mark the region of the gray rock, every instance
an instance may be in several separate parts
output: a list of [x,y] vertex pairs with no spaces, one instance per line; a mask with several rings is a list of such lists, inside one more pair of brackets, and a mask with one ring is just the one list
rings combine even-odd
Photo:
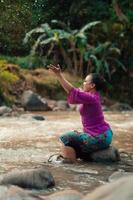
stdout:
[[4,103],[2,99],[0,97],[0,106],[3,106]]
[[133,176],[129,176],[131,177],[127,177],[121,178],[118,180],[112,183],[110,183],[106,185],[100,187],[94,190],[94,191],[87,195],[82,199],[85,200],[113,200],[117,199],[124,200],[133,200]]
[[114,148],[116,147],[110,146],[108,149],[100,150],[92,153],[90,156],[91,159],[96,162],[113,162],[120,161],[120,155],[118,149]]
[[58,108],[58,110],[68,110],[69,108],[69,103],[68,105],[67,101],[63,100],[59,100],[58,102],[57,100],[56,107],[53,109],[57,108],[56,109]]
[[103,105],[102,108],[103,111],[109,111],[109,108],[105,105]]
[[118,180],[118,179],[123,177],[130,176],[132,175],[133,177],[133,173],[127,172],[124,171],[124,170],[120,170],[113,173],[113,174],[109,176],[108,181],[111,182]]
[[42,169],[32,169],[17,171],[16,170],[8,173],[4,175],[0,181],[1,186],[2,185],[6,185],[9,184],[16,185],[23,188],[36,189],[45,189],[51,187],[55,185],[54,179],[51,173],[47,170],[40,168]]
[[0,186],[0,200],[38,200],[41,198],[34,197],[26,192],[26,191],[18,187],[14,186],[9,186],[9,185],[7,186]]
[[69,105],[67,101],[63,100],[59,100],[58,102],[57,100],[57,106],[63,109],[65,109],[69,108]]
[[12,109],[9,107],[5,106],[1,106],[0,109],[0,116],[7,114],[12,112]]
[[46,197],[43,197],[44,200],[81,200],[83,197],[83,195],[79,192],[75,190],[68,190],[64,191],[58,192]]
[[69,108],[70,106],[69,110],[74,111],[76,111],[78,106],[78,104],[69,104]]
[[32,92],[31,90],[28,90],[24,92],[21,99],[21,103],[25,110],[32,111],[46,111],[50,109],[47,102],[38,95],[37,94]]
[[118,110],[116,111],[131,111],[133,109],[129,104],[123,103],[118,103],[120,102],[116,103],[111,106],[110,105],[110,110],[114,111]]

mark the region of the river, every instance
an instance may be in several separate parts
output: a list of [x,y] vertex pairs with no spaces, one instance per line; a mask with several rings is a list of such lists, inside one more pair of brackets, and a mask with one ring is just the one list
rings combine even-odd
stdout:
[[[59,152],[60,143],[58,142],[58,138],[61,134],[71,130],[81,130],[81,125],[80,118],[78,113],[74,111],[69,111],[63,112],[56,111],[58,112],[29,113],[26,113],[17,117],[1,117],[0,120],[0,174],[10,171],[14,169],[24,169],[42,167],[48,168],[52,173],[54,177],[56,184],[55,188],[53,190],[71,189],[75,189],[85,194],[100,185],[105,184],[108,180],[108,178],[113,172],[123,170],[133,172],[133,112],[105,112],[105,118],[110,124],[114,133],[113,143],[122,153],[124,162],[106,164],[90,162],[88,163],[80,162],[76,164],[67,164],[57,165],[46,162],[50,155]],[[45,117],[45,121],[39,121],[32,118],[33,115],[40,115]]]

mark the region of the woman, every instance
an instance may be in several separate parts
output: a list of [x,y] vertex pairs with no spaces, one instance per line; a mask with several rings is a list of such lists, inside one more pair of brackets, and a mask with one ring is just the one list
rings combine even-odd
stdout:
[[105,122],[101,104],[101,99],[99,91],[101,91],[105,89],[106,84],[105,79],[101,78],[99,74],[94,73],[87,75],[83,83],[83,90],[74,87],[71,83],[66,80],[61,72],[59,65],[55,66],[56,65],[49,65],[49,70],[52,71],[60,83],[61,85],[68,94],[68,103],[73,104],[80,104],[80,112],[83,128],[83,132],[72,131],[64,134],[60,136],[60,139],[63,145],[62,146],[61,151],[61,155],[58,159],[62,157],[62,161],[69,160],[70,162],[74,162],[79,158],[86,160],[89,158],[89,154],[95,151],[103,149],[108,148],[112,140],[112,138],[113,134],[109,124]]

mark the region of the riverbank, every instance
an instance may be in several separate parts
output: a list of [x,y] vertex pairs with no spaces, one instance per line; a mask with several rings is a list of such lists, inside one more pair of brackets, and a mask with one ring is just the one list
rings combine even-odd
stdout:
[[[39,68],[34,70],[26,70],[22,69],[17,65],[5,63],[1,61],[0,66],[0,78],[1,82],[0,97],[0,106],[5,105],[12,107],[14,106],[21,107],[23,106],[22,98],[24,93],[30,90],[34,94],[39,95],[42,100],[49,101],[53,100],[55,101],[62,100],[66,100],[67,96],[66,92],[64,91],[57,80],[54,76],[50,74],[48,70],[43,68]],[[121,93],[121,90],[116,91],[114,92],[115,85],[111,86],[112,83],[108,83],[109,88],[109,92],[103,95],[102,102],[103,105],[106,106],[106,110],[119,110],[117,111],[126,110],[132,110],[132,93],[128,92]],[[82,87],[83,81],[80,76],[73,76],[73,74],[66,72],[68,71],[63,71],[63,73],[67,80],[71,82],[75,87]],[[124,95],[130,96],[130,98],[124,97]],[[131,88],[133,87],[127,87],[129,88],[127,89]],[[122,84],[121,87],[123,88]],[[31,102],[27,102],[30,103],[31,105]],[[44,108],[43,111],[45,111]]]

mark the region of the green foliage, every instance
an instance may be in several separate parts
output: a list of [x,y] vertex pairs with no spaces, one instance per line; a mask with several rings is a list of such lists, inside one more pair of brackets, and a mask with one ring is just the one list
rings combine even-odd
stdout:
[[0,59],[0,64],[5,64],[10,63],[15,64],[19,66],[24,69],[29,69],[33,68],[31,69],[42,67],[44,65],[43,61],[40,57],[36,56],[32,57],[34,56],[17,57],[3,56],[1,54]]
[[[120,86],[126,81],[122,77],[126,77],[127,81],[132,76],[133,64],[133,16],[133,0],[114,0],[110,1],[100,0],[95,0],[91,1],[85,0],[80,1],[74,0],[28,0],[11,1],[9,0],[2,0],[0,3],[0,11],[1,15],[0,20],[0,52],[6,56],[0,56],[0,64],[12,63],[17,64],[23,68],[27,69],[45,66],[50,63],[59,63],[68,68],[70,72],[75,72],[82,76],[92,71],[96,71],[107,74],[112,77],[116,88],[118,80],[120,78],[115,75],[120,74],[122,80]],[[95,21],[102,21],[102,27],[100,24],[84,32],[80,32],[85,25]],[[120,12],[116,13],[113,2],[117,2],[120,8]],[[24,37],[27,32],[30,32],[27,36],[28,44],[24,45],[22,42]],[[34,44],[31,53],[32,56],[27,56],[33,44]],[[124,90],[123,94],[129,93]],[[42,28],[38,29],[38,33],[36,27]],[[33,33],[29,31],[33,29]],[[127,98],[130,99],[130,94]]]
[[[59,2],[54,0],[29,0],[31,1],[24,0],[16,1],[2,0],[0,3],[0,11],[1,15],[0,20],[0,49],[1,53],[8,55],[22,56],[27,54],[29,50],[29,45],[25,46],[21,43],[26,32],[28,32],[41,24],[46,23],[51,23],[51,20],[56,19],[59,21],[60,19],[65,23],[72,29],[79,29],[83,26],[89,22],[98,20],[103,21],[107,23],[110,22],[113,26],[113,23],[120,22],[113,7],[111,1],[100,0],[95,0],[91,1],[85,0],[80,1],[74,0],[60,0]],[[132,0],[122,0],[118,2],[123,12],[128,18],[130,23],[129,26],[133,23],[133,5]],[[107,40],[110,40],[111,34]],[[102,34],[101,32],[97,34]]]
[[0,64],[0,82],[1,84],[0,85],[1,91],[5,92],[4,91],[4,90],[8,90],[11,84],[15,83],[18,79],[19,79],[17,75],[14,74],[6,69],[6,64],[4,65],[5,64]]
[[32,69],[42,66],[43,62],[42,64],[41,58],[40,58],[37,56],[31,57],[33,56],[27,56],[25,57],[16,57],[15,64],[19,65],[20,66],[22,67],[20,68],[27,69],[31,69],[32,67]]
[[19,1],[11,1],[13,2],[2,0],[4,1],[0,2],[0,10],[1,14],[0,21],[0,46],[1,52],[4,52],[4,54],[18,55],[19,54],[25,54],[26,48],[22,46],[22,38],[24,37],[25,31],[27,31],[31,22],[32,18],[31,17],[31,11],[30,4],[25,2]]
[[[98,42],[93,32],[93,28],[97,27],[99,24],[104,30],[104,25],[100,21],[96,21],[87,24],[78,30],[71,30],[67,25],[63,24],[64,29],[53,28],[48,24],[43,24],[39,27],[32,30],[25,35],[24,42],[26,43],[32,38],[36,37],[36,34],[40,33],[34,44],[31,49],[31,56],[45,54],[45,60],[49,60],[50,56],[54,54],[55,48],[59,53],[62,57],[64,62],[69,70],[76,74],[83,76],[85,63],[87,63],[86,68],[86,73],[94,71],[98,73],[107,74],[110,79],[113,72],[117,70],[117,67],[121,67],[122,69],[126,71],[125,66],[117,58],[122,54],[119,48],[115,46],[112,42],[105,42],[101,43],[100,41]],[[91,39],[93,40],[93,44],[89,44],[89,37],[91,33]],[[53,22],[57,25],[61,23],[57,21],[57,20]],[[43,50],[47,48],[47,51]],[[96,46],[95,42],[98,43]]]
[[90,68],[92,68],[92,72],[94,66],[96,67],[95,71],[104,75],[105,74],[107,74],[110,79],[112,74],[113,73],[118,69],[115,67],[121,67],[125,72],[126,70],[125,66],[116,58],[121,55],[120,49],[116,48],[111,42],[106,42],[102,44],[100,44],[96,47],[90,47],[90,48],[84,55],[84,59],[87,61],[85,62],[89,61]]
[[4,70],[0,70],[0,79],[1,85],[4,85],[5,87],[5,84],[10,84],[16,82],[18,79],[18,77],[14,74],[8,71]]
[[15,99],[16,98],[11,95],[10,94],[10,89],[12,85],[13,84],[19,80],[19,77],[15,74],[11,73],[13,72],[8,71],[6,67],[7,63],[5,60],[0,60],[0,97],[8,104],[12,103]]
[[8,63],[7,60],[3,59],[4,60],[0,59],[0,66],[1,66]]

